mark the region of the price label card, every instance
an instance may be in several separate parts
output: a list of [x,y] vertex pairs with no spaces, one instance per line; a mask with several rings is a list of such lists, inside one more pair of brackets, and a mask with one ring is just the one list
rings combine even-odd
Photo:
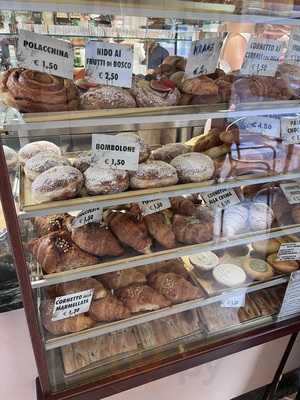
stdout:
[[103,168],[110,169],[120,169],[125,170],[134,171],[138,169],[139,156],[139,144],[130,138],[111,135],[100,134],[96,134],[92,136],[92,145],[93,161],[95,162]]
[[17,56],[18,64],[22,67],[37,71],[48,73],[64,78],[73,79],[74,57],[73,48],[71,43],[65,41],[52,38],[47,36],[24,30],[20,30],[18,38]]
[[280,184],[280,187],[286,197],[289,204],[296,204],[300,203],[300,184],[299,184],[295,182],[289,182],[291,183],[286,183]]
[[214,73],[216,69],[219,58],[220,51],[222,46],[222,40],[218,38],[211,38],[199,40],[192,42],[192,44],[187,61],[185,72],[185,78],[191,78],[206,74]]
[[89,311],[90,306],[93,295],[94,289],[90,289],[79,292],[70,294],[64,296],[56,297],[55,299],[54,308],[52,316],[52,321],[56,321],[72,317]]
[[300,271],[295,271],[291,273],[288,285],[285,294],[282,304],[281,309],[279,313],[279,317],[282,317],[287,315],[299,313],[300,311]]
[[284,144],[295,144],[300,143],[300,117],[282,117],[281,120],[281,136]]
[[95,41],[89,41],[86,46],[85,50],[86,66],[86,77],[91,81],[102,84],[127,88],[131,88],[132,84],[133,56],[133,50],[128,46],[107,43]]
[[247,48],[242,66],[239,72],[243,75],[252,75],[275,76],[278,67],[279,60],[282,50],[283,44],[275,40],[258,38],[253,35],[248,43]]
[[85,210],[81,211],[78,215],[72,222],[72,227],[74,228],[78,228],[85,225],[89,223],[96,222],[98,223],[102,221],[102,215],[103,209],[99,207],[97,208],[92,208]]
[[205,193],[201,194],[201,196],[204,201],[209,207],[214,208],[223,209],[229,206],[231,206],[239,203],[240,201],[239,197],[237,195],[233,189],[220,189],[218,190],[213,192]]
[[300,65],[300,28],[296,28],[292,30],[288,44],[288,48],[285,57],[285,63],[293,65]]
[[278,251],[277,258],[282,261],[287,260],[300,260],[300,242],[291,242],[289,243],[282,243]]
[[244,307],[245,305],[246,289],[239,289],[232,292],[221,301],[221,307],[232,308],[237,308]]
[[147,215],[155,213],[171,207],[171,206],[170,202],[168,198],[163,198],[165,199],[146,200],[139,203],[139,206],[141,210],[142,215]]
[[258,116],[254,117],[247,117],[234,122],[240,129],[259,134],[264,134],[273,137],[279,138],[281,130],[280,119],[279,117],[267,116]]

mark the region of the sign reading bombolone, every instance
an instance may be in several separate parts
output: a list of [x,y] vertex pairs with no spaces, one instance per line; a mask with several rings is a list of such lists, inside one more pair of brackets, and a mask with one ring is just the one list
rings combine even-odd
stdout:
[[85,50],[86,64],[86,77],[91,81],[102,84],[127,88],[131,88],[132,84],[133,56],[133,50],[128,46],[95,41],[91,41],[87,43]]
[[24,30],[19,30],[17,53],[17,58],[19,66],[29,69],[50,74],[64,78],[73,79],[74,57],[73,48],[71,43],[65,41],[52,38],[39,34]]

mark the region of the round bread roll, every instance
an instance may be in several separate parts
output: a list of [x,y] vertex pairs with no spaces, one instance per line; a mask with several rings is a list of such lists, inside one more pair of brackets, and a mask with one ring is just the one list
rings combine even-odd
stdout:
[[103,168],[96,164],[87,169],[84,173],[85,181],[85,186],[88,193],[92,195],[107,194],[111,194],[116,193],[123,192],[127,190],[129,186],[129,179],[128,174],[125,170],[107,169]]
[[148,144],[146,144],[144,140],[136,134],[129,132],[123,132],[125,133],[120,133],[116,136],[118,136],[130,139],[139,144],[139,163],[145,162],[149,157],[150,153],[150,148]]
[[18,155],[16,151],[9,147],[5,145],[3,145],[4,155],[6,160],[8,171],[11,171],[15,169],[17,165],[18,161]]
[[31,180],[35,180],[37,176],[53,167],[58,166],[66,166],[70,165],[69,161],[58,155],[52,152],[41,152],[32,157],[28,160],[26,162],[24,166],[24,171],[26,176]]
[[29,143],[24,146],[20,149],[18,154],[19,156],[19,160],[22,165],[24,165],[27,160],[31,158],[37,154],[41,152],[52,152],[58,155],[61,155],[61,151],[59,147],[53,143],[52,142],[44,141],[37,141],[35,142]]
[[190,147],[184,144],[180,143],[170,143],[152,151],[151,155],[151,159],[164,161],[165,162],[170,163],[173,159],[179,155],[184,154],[190,152]]
[[42,173],[33,181],[32,186],[32,195],[34,200],[38,202],[42,202],[56,200],[63,200],[72,198],[76,197],[79,193],[83,185],[83,176],[81,172],[75,168],[70,166],[56,166]]
[[131,172],[130,185],[131,189],[142,189],[158,187],[162,187],[171,185],[175,185],[178,181],[177,173],[175,168],[168,164],[162,161],[147,161],[149,162],[139,164],[138,170],[132,173]]
[[101,86],[101,87],[94,89],[89,90],[80,96],[81,104],[81,108],[87,110],[108,109],[131,108],[136,107],[136,103],[134,99],[128,90],[121,88],[113,86]]
[[220,264],[213,269],[213,276],[216,281],[220,284],[229,287],[233,287],[241,285],[246,281],[246,275],[244,270],[240,267],[234,264],[226,263],[222,264]]
[[192,265],[196,268],[200,270],[200,271],[207,272],[211,270],[216,267],[219,263],[219,257],[214,253],[210,251],[206,251],[208,252],[203,252],[189,257],[189,260]]
[[270,228],[272,224],[274,218],[274,214],[272,210],[267,204],[263,203],[255,203],[250,206],[249,215],[249,222],[251,229],[256,230],[264,230]]
[[215,169],[213,160],[209,156],[199,153],[193,152],[180,155],[174,158],[170,163],[177,171],[180,182],[184,183],[191,182],[200,182],[205,181],[212,178]]
[[247,259],[246,257],[243,263],[243,267],[248,276],[256,280],[263,281],[272,277],[274,274],[273,268],[265,261],[261,259],[248,257]]
[[83,173],[84,172],[89,168],[92,163],[92,154],[89,152],[85,152],[80,154],[79,154],[77,158],[74,159],[72,165]]
[[277,253],[273,253],[275,254],[272,254],[267,257],[267,261],[277,272],[284,273],[289,273],[295,271],[299,268],[297,261],[289,260],[280,261],[277,257]]
[[275,238],[270,238],[272,239],[257,241],[252,243],[252,246],[255,251],[264,255],[266,254],[270,254],[275,253],[279,250],[280,246],[280,241]]

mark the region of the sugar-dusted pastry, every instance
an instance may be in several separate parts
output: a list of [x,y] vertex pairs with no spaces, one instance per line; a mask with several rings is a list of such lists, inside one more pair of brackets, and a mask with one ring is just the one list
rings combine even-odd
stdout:
[[53,232],[38,239],[34,239],[28,244],[28,248],[31,252],[45,273],[49,274],[87,266],[95,264],[99,261],[95,256],[89,254],[81,250],[70,238],[70,234],[64,231],[59,232]]
[[69,166],[70,162],[66,159],[59,155],[53,152],[40,152],[26,161],[24,167],[24,172],[28,179],[32,180],[32,181],[42,173],[48,170],[53,167],[60,166]]
[[178,181],[177,173],[175,168],[168,164],[162,161],[149,161],[139,164],[138,170],[130,174],[130,187],[133,189],[143,189],[161,187],[172,185],[175,185]]
[[272,210],[267,204],[263,203],[254,203],[250,206],[249,213],[249,221],[250,227],[254,230],[264,230],[270,228],[272,224],[274,218],[274,214]]
[[48,141],[36,141],[27,144],[20,149],[18,155],[20,163],[24,165],[27,160],[28,160],[37,154],[41,152],[52,152],[57,155],[59,156],[61,155],[61,151],[59,147],[53,143]]
[[189,255],[189,260],[192,265],[197,269],[203,272],[211,271],[214,268],[219,264],[219,257],[214,253],[210,251],[205,251],[207,252],[203,252],[190,256]]
[[182,243],[187,244],[192,244],[203,243],[212,240],[213,234],[213,226],[211,223],[207,222],[202,219],[198,219],[194,217],[183,216],[178,214],[175,214],[173,220],[173,231],[175,234],[176,240]]
[[58,200],[63,200],[73,198],[79,194],[84,182],[83,176],[81,172],[75,168],[70,166],[56,166],[42,173],[33,181],[32,186],[32,196],[34,200],[38,202],[42,202]]
[[241,285],[246,281],[246,274],[244,270],[240,267],[234,264],[226,263],[222,264],[220,264],[213,269],[213,276],[216,281],[220,284],[229,287],[233,287]]
[[62,335],[70,333],[77,332],[90,328],[95,325],[95,322],[87,315],[83,313],[76,316],[55,321],[52,320],[53,316],[54,306],[54,299],[48,299],[43,301],[42,301],[40,309],[41,317],[42,324],[47,331],[54,335]]
[[81,249],[85,251],[90,254],[100,257],[107,256],[119,256],[125,253],[120,244],[111,231],[107,225],[95,222],[93,223],[89,223],[77,228],[73,228],[71,233],[71,237],[75,244]]
[[157,212],[144,216],[144,220],[147,227],[148,231],[153,238],[160,244],[164,247],[168,249],[174,248],[176,245],[175,235],[172,229],[172,224],[170,219],[166,213],[162,212]]
[[133,141],[139,145],[139,163],[145,162],[149,157],[150,155],[150,147],[141,137],[134,133],[130,132],[123,132],[118,134],[117,133],[117,137],[126,138],[132,141]]
[[179,303],[186,301],[195,299],[201,297],[202,293],[200,289],[193,285],[187,280],[183,277],[175,273],[169,272],[159,272],[150,276],[149,280],[149,284],[162,295],[164,296],[174,304]]
[[18,162],[18,155],[16,151],[9,147],[5,145],[3,145],[4,155],[6,160],[7,166],[9,172],[14,170],[17,166]]
[[146,277],[144,273],[139,269],[133,268],[128,269],[112,272],[104,274],[98,277],[102,281],[106,284],[105,285],[111,289],[117,289],[121,288],[126,287],[134,283],[146,283]]
[[111,212],[107,218],[107,222],[110,228],[115,235],[120,241],[122,243],[133,248],[135,250],[141,253],[149,253],[151,250],[152,239],[149,236],[145,222],[137,216],[127,212],[118,212]]
[[170,198],[171,207],[173,212],[179,214],[189,216],[196,216],[197,212],[197,207],[193,202],[193,201],[182,196],[176,196],[178,197],[174,197]]
[[79,154],[78,155],[72,162],[73,167],[77,168],[78,169],[83,173],[89,168],[92,163],[92,156],[91,152],[83,152]]
[[195,152],[203,152],[213,147],[219,146],[223,143],[222,142],[220,138],[220,129],[218,128],[212,128],[205,134],[200,135],[195,138],[193,138],[194,143],[193,150]]
[[270,254],[267,258],[267,262],[277,271],[275,272],[284,273],[289,273],[295,271],[299,269],[299,266],[297,261],[289,260],[284,260],[280,261],[277,256],[277,253],[273,254]]
[[193,152],[180,155],[176,157],[171,161],[171,165],[176,169],[178,175],[179,181],[183,183],[190,182],[200,182],[205,181],[212,178],[215,169],[213,160],[209,156],[199,153]]
[[101,85],[100,87],[93,89],[88,90],[86,93],[82,94],[80,98],[81,108],[85,110],[111,109],[128,108],[132,108],[136,107],[136,102],[134,98],[129,91],[120,87],[113,86],[109,86]]
[[33,226],[34,226],[37,237],[41,237],[50,233],[53,232],[65,230],[69,230],[68,229],[73,219],[74,218],[70,215],[66,213],[62,214],[57,214],[46,216],[34,217],[32,220]]
[[128,307],[121,302],[118,298],[111,294],[109,294],[103,298],[96,301],[93,301],[89,310],[89,314],[91,318],[95,321],[102,322],[111,322],[123,319],[130,317],[130,311]]
[[225,208],[223,215],[223,219],[221,220],[222,224],[222,229],[223,235],[227,237],[231,237],[239,233],[242,233],[246,231],[248,227],[248,211],[247,207],[246,207],[241,204],[238,204],[233,206]]
[[140,312],[157,310],[161,308],[168,307],[172,303],[162,295],[149,286],[142,284],[135,284],[125,288],[117,290],[117,295],[120,299],[129,309],[132,313],[136,313]]
[[83,279],[67,282],[66,282],[55,285],[55,291],[57,296],[63,296],[69,294],[76,293],[87,290],[92,289],[94,290],[93,295],[93,300],[97,300],[105,297],[108,293],[101,282],[93,278],[89,277],[90,278],[81,278]]
[[92,195],[107,194],[117,193],[122,192],[127,190],[129,186],[129,179],[127,171],[123,170],[111,169],[102,168],[100,165],[94,164],[85,170],[84,174],[85,182],[85,186],[88,193]]
[[135,99],[138,107],[162,107],[173,106],[177,104],[180,97],[180,93],[176,86],[174,82],[170,80],[162,80],[143,81],[143,80],[135,83],[132,88],[131,92]]
[[269,238],[271,239],[256,241],[252,243],[252,246],[255,251],[264,255],[267,254],[271,254],[277,252],[279,249],[281,244],[279,240],[275,238]]
[[270,278],[274,275],[274,271],[272,267],[265,261],[261,259],[249,257],[246,257],[243,263],[243,267],[247,275],[256,280],[263,281]]
[[182,143],[171,143],[164,145],[161,147],[156,149],[151,152],[151,159],[163,161],[169,163],[177,156],[183,154],[187,153],[191,151],[190,147]]

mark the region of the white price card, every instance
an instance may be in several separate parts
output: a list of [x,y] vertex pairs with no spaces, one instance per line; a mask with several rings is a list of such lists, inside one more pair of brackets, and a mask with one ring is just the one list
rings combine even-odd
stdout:
[[222,40],[219,38],[209,38],[192,42],[191,48],[189,54],[185,70],[185,78],[191,78],[206,74],[214,73],[216,69],[218,63],[220,51],[222,46]]
[[247,47],[242,66],[240,70],[240,75],[252,75],[275,76],[278,67],[279,60],[282,50],[283,45],[279,41],[271,39],[265,39],[252,36],[249,41]]
[[282,261],[289,260],[300,260],[300,242],[292,242],[288,243],[283,243],[281,244],[279,249],[277,255],[278,260]]
[[91,81],[102,84],[127,88],[131,88],[132,84],[133,58],[133,51],[129,46],[123,45],[113,44],[97,41],[90,41],[86,44],[85,53],[86,77]]
[[102,220],[102,215],[103,211],[102,207],[94,207],[96,208],[92,208],[81,211],[74,219],[72,222],[72,227],[74,228],[78,228],[85,225],[89,223],[100,223]]
[[170,202],[168,198],[164,198],[162,199],[148,200],[142,201],[138,204],[141,210],[142,215],[147,215],[155,213],[171,207],[171,206]]
[[284,183],[280,184],[280,187],[286,198],[289,204],[296,204],[300,203],[300,184],[295,182],[292,182],[288,183]]
[[72,317],[89,311],[90,306],[93,295],[94,289],[89,289],[83,291],[62,296],[55,298],[54,308],[52,316],[52,321],[56,321]]
[[33,70],[52,74],[64,78],[73,79],[74,57],[73,48],[71,43],[61,40],[48,37],[48,36],[20,29],[18,39],[17,54],[17,58],[19,66]]
[[92,157],[94,162],[95,162],[103,168],[110,169],[119,169],[133,171],[138,170],[139,156],[139,144],[132,138],[111,135],[99,134],[94,134],[92,137]]
[[281,126],[279,117],[267,116],[258,116],[254,117],[247,117],[234,122],[241,130],[245,130],[252,133],[262,134],[278,138],[280,137]]
[[221,302],[221,307],[232,308],[237,308],[244,307],[245,305],[246,289],[236,289],[238,290],[234,290],[224,298]]
[[299,313],[300,311],[300,271],[295,271],[291,273],[288,285],[285,294],[280,311],[278,316],[283,317],[287,315]]
[[295,144],[300,143],[300,116],[298,117],[282,117],[281,120],[281,137],[284,144]]
[[285,63],[292,65],[300,65],[300,30],[297,26],[295,29],[293,29],[290,35],[287,51],[285,55]]
[[239,203],[240,201],[239,197],[237,195],[233,189],[220,189],[218,190],[213,192],[203,193],[201,195],[202,198],[208,207],[214,208],[223,209],[229,206],[232,206]]

